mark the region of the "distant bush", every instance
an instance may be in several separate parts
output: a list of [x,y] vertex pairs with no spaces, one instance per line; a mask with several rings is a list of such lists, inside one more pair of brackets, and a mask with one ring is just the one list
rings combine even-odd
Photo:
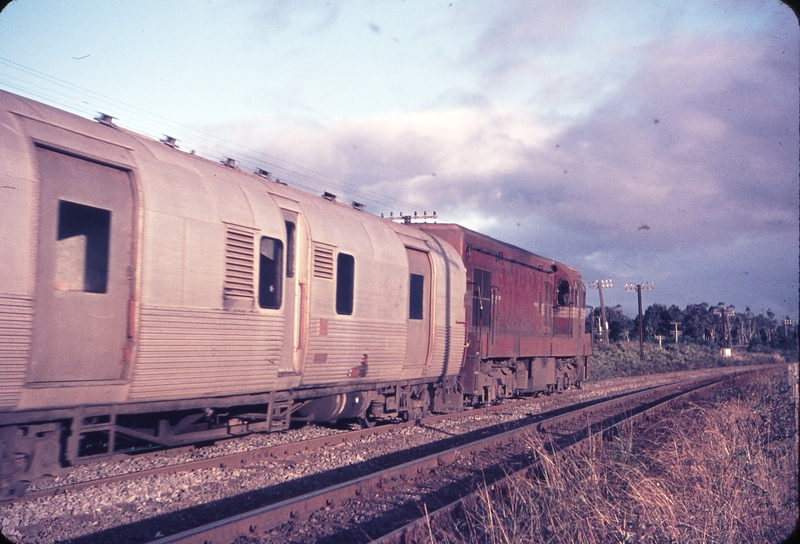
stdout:
[[773,350],[733,351],[731,357],[723,357],[718,346],[714,346],[707,343],[682,343],[677,344],[665,342],[661,348],[656,344],[648,342],[644,344],[644,357],[640,359],[639,342],[619,342],[608,345],[596,344],[590,366],[590,376],[593,380],[687,370],[703,368],[787,362],[787,357]]

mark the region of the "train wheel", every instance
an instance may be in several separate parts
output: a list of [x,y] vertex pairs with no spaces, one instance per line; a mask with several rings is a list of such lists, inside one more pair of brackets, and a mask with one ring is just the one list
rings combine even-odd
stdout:
[[362,416],[358,417],[358,421],[362,429],[372,428],[377,424],[377,419],[371,413],[367,412]]

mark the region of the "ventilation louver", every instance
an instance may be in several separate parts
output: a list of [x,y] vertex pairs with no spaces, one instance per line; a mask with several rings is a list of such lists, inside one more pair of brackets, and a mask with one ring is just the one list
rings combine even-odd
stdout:
[[226,224],[227,229],[225,269],[224,295],[225,299],[241,299],[254,300],[254,269],[255,235],[254,230],[236,225]]
[[333,259],[335,247],[327,244],[319,243],[314,243],[314,254],[313,271],[314,277],[326,279],[333,279],[333,269],[334,271]]

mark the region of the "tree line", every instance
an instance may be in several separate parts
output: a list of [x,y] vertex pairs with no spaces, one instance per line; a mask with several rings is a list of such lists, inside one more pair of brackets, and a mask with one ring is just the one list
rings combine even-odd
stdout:
[[[676,323],[679,341],[701,343],[725,347],[738,346],[747,346],[750,351],[776,350],[796,350],[798,345],[797,338],[797,321],[788,318],[778,319],[770,308],[763,314],[754,314],[749,307],[743,312],[737,312],[733,306],[725,306],[722,302],[713,307],[707,303],[691,304],[682,309],[675,305],[656,304],[648,306],[642,317],[643,332],[646,339],[652,341],[658,336],[663,336],[665,342],[675,342]],[[621,305],[605,308],[610,343],[638,339],[639,317],[631,318],[624,314]],[[600,308],[595,308],[587,317],[587,332],[591,330],[599,335]]]

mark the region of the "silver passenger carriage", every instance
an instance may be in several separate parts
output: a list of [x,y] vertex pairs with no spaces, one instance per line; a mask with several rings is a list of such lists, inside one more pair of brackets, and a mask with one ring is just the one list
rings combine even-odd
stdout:
[[117,127],[106,119],[94,122],[0,90],[0,412],[0,476],[3,494],[14,495],[28,482],[82,460],[143,447],[170,446],[242,433],[286,429],[292,416],[317,422],[356,416],[368,424],[380,418],[415,417],[430,410],[449,411],[462,406],[455,380],[463,358],[465,267],[454,248],[419,229],[391,223],[327,196],[312,196],[235,166],[210,161]]

